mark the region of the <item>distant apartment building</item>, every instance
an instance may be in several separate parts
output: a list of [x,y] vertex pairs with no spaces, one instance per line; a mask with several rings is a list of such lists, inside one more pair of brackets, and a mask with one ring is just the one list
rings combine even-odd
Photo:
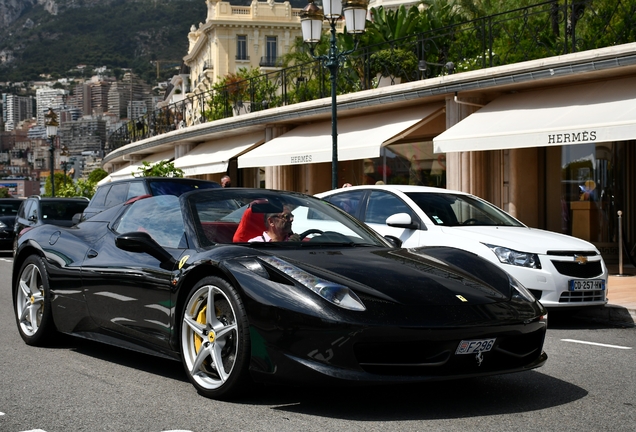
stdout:
[[[33,157],[32,148],[35,143],[29,140],[23,141],[16,141],[14,147],[8,152],[9,156],[9,165],[8,167],[9,175],[15,177],[30,177],[32,174]],[[42,168],[46,167],[42,161]]]
[[17,95],[2,93],[2,118],[6,131],[13,131],[21,121],[31,119],[34,115],[34,99],[30,96],[17,96]]
[[63,89],[40,88],[36,90],[36,106],[37,112],[36,114],[37,124],[41,126],[45,126],[45,115],[51,107],[59,116],[59,113],[65,105],[65,101],[68,95],[68,91]]
[[38,195],[40,192],[40,182],[22,179],[2,179],[0,182],[0,187],[7,188],[9,193],[14,197],[18,198],[27,197],[33,195]]
[[98,115],[102,114],[108,110],[108,97],[110,88],[112,84],[111,82],[103,81],[96,82],[89,83],[90,93],[90,111],[83,114],[87,115],[94,114]]
[[[108,105],[108,112],[114,114],[120,118],[135,118],[130,116],[142,111],[145,113],[154,109],[152,101],[151,87],[140,79],[130,73],[126,73],[122,80],[116,82],[111,85],[107,95]],[[139,102],[143,104],[143,106]]]
[[67,106],[81,110],[82,115],[86,115],[90,114],[91,110],[90,85],[91,84],[85,83],[74,85],[69,96],[67,100]]
[[84,152],[91,152],[99,155],[103,154],[105,140],[107,132],[107,121],[99,117],[94,116],[92,117],[87,117],[68,123],[62,123],[59,130],[62,145],[67,148],[71,155],[78,155]]
[[72,89],[67,101],[67,106],[76,108],[81,110],[81,116],[94,115],[101,115],[109,110],[109,92],[114,80],[105,78],[101,76],[95,76],[90,81],[75,85]]

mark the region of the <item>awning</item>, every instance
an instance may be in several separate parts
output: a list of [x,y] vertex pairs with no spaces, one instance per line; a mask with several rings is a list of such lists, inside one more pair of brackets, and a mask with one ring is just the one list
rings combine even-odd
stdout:
[[435,138],[433,142],[436,153],[448,152],[520,148],[631,140],[636,138],[636,78],[623,79],[569,86],[501,96]]
[[174,161],[174,166],[183,170],[186,176],[227,172],[229,160],[244,152],[251,147],[263,143],[264,132],[263,131],[250,134],[232,137],[226,139],[200,144],[184,156],[179,158]]
[[[444,103],[428,105],[352,118],[338,119],[338,159],[342,161],[379,157],[381,147],[396,141],[443,112]],[[300,126],[238,157],[238,168],[273,166],[327,162],[332,161],[331,121]]]
[[174,158],[174,149],[173,149],[159,153],[145,156],[144,156],[142,160],[132,163],[128,166],[120,169],[110,174],[111,181],[119,180],[124,178],[133,177],[133,173],[137,173],[138,169],[143,166],[143,161],[150,163],[151,165],[166,160],[170,160]]

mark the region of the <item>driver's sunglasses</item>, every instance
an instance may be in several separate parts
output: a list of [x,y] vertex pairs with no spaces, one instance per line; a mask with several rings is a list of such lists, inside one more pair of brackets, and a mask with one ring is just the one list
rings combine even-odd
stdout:
[[282,214],[276,215],[276,217],[284,219],[287,221],[290,221],[294,219],[294,218],[293,214],[289,213],[287,214]]

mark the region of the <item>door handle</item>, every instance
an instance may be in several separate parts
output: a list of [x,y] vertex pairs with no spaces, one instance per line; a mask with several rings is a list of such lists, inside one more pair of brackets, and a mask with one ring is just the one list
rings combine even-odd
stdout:
[[87,258],[94,258],[98,256],[98,252],[93,249],[90,249],[87,254]]

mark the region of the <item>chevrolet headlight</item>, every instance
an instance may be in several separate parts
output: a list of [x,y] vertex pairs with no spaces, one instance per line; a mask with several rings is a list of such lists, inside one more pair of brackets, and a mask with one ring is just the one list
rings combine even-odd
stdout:
[[500,246],[484,244],[493,251],[501,263],[506,264],[537,269],[541,269],[541,266],[539,258],[537,254],[522,252]]
[[342,308],[357,311],[363,311],[367,309],[355,293],[349,288],[343,285],[323,279],[305,271],[277,257],[263,256],[258,258],[275,268],[314,292],[330,302]]

